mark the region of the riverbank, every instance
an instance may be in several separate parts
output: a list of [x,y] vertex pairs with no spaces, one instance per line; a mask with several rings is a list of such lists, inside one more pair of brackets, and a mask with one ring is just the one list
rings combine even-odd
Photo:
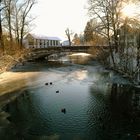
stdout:
[[21,65],[25,62],[23,61],[26,61],[26,58],[25,58],[29,52],[29,50],[25,49],[22,50],[14,52],[7,53],[2,55],[0,55],[0,74],[4,72],[11,70],[10,69],[18,64]]
[[4,55],[0,57],[0,74],[7,71],[18,62],[18,58],[14,56],[8,55]]
[[29,80],[32,79],[38,75],[40,73],[38,72],[16,72],[8,71],[10,72],[6,71],[8,72],[2,72],[4,73],[0,74],[0,106],[2,106],[10,102],[16,98],[16,97],[20,95],[19,92],[16,93],[15,91],[19,91],[20,89],[24,89],[25,87],[30,86],[32,85],[32,81]]
[[12,70],[11,69],[15,67],[19,67],[19,66],[24,64],[25,58],[25,54],[29,53],[28,52],[28,50],[23,50],[19,52],[16,52],[16,53],[9,55],[11,54],[5,54],[1,56],[0,57],[0,96],[4,95],[5,93],[9,93],[25,86],[26,86],[25,83],[26,83],[25,81],[30,78],[36,75],[35,71],[34,73],[28,72],[21,72],[15,73],[17,72],[12,72]]

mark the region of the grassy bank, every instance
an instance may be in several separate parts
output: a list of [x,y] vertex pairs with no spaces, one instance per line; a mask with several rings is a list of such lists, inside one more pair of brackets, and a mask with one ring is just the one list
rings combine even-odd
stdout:
[[11,53],[6,53],[0,56],[0,74],[4,72],[8,71],[14,66],[17,64],[21,63],[25,61],[25,57],[28,52],[26,51],[28,50],[24,50],[20,51],[17,51],[13,53],[9,54]]

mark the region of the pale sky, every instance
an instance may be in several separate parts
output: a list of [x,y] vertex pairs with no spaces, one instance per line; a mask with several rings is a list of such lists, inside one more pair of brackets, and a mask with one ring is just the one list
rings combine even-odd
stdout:
[[83,31],[86,25],[86,23],[88,20],[87,9],[85,8],[87,4],[87,0],[38,0],[38,2],[34,7],[32,10],[32,11],[37,17],[35,21],[34,22],[35,26],[36,26],[32,32],[49,36],[56,36],[64,40],[65,36],[66,37],[65,33],[65,29],[68,28],[74,32],[75,33],[79,33]]

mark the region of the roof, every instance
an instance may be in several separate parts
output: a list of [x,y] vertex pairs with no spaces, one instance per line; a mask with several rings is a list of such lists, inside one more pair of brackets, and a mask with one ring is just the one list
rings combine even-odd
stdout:
[[61,39],[57,37],[51,37],[43,35],[30,34],[33,38],[37,39],[50,40],[56,40],[60,41]]
[[62,42],[69,42],[69,40],[65,40]]

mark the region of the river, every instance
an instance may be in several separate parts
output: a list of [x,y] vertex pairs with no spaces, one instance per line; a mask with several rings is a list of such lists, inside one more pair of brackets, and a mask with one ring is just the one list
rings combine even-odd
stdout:
[[[14,84],[14,86],[18,85],[20,81],[24,85],[12,92],[8,97],[8,102],[1,106],[0,119],[0,140],[136,140],[138,134],[140,134],[140,92],[139,88],[133,87],[130,81],[121,77],[118,73],[106,69],[95,60],[85,61],[85,56],[78,56],[69,62],[71,63],[61,61],[61,63],[56,61],[46,62],[29,62],[24,65],[13,69],[13,73],[36,73],[36,75],[29,78],[17,80]],[[1,97],[1,101],[6,99]],[[12,82],[8,84],[12,84]]]

